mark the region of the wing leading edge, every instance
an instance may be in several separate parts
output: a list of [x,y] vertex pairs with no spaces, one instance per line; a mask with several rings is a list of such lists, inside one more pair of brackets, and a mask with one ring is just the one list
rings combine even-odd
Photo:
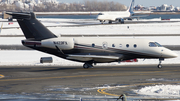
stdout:
[[115,61],[123,58],[123,55],[117,56],[111,56],[99,55],[101,56],[97,55],[70,55],[72,54],[68,55],[67,59],[72,59],[82,61],[95,61],[100,62],[111,61]]

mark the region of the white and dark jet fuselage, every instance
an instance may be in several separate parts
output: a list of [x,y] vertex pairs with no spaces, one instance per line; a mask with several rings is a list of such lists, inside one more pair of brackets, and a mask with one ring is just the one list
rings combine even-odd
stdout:
[[[92,67],[92,64],[100,63],[119,62],[132,59],[140,58],[147,59],[151,58],[156,59],[163,60],[166,58],[173,58],[177,57],[177,54],[170,50],[161,46],[161,45],[156,42],[149,40],[144,39],[128,38],[115,38],[117,37],[112,38],[108,37],[104,38],[96,37],[58,37],[55,35],[50,31],[42,24],[37,20],[35,14],[31,12],[31,13],[6,12],[6,14],[13,16],[11,17],[17,20],[26,38],[26,40],[22,40],[22,44],[33,49],[41,51],[47,53],[55,55],[62,58],[74,61],[82,62],[85,63],[82,67],[87,68]],[[158,67],[161,68],[161,66],[159,63]]]
[[95,63],[104,63],[115,62],[119,62],[127,60],[139,58],[152,59],[156,59],[173,58],[177,57],[177,54],[176,54],[170,50],[160,45],[156,42],[150,40],[142,39],[126,38],[128,39],[122,38],[101,38],[77,37],[73,38],[65,37],[58,37],[60,38],[55,38],[38,41],[29,41],[25,40],[23,41],[23,45],[33,48],[40,51],[49,50],[47,53],[53,54],[60,57],[70,60],[88,63],[90,64]]

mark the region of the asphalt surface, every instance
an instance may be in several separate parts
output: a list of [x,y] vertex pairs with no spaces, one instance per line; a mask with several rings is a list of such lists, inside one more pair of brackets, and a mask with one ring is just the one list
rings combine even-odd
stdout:
[[[163,65],[163,69],[159,69],[154,65],[142,65],[108,66],[96,66],[93,68],[88,69],[84,69],[80,66],[67,67],[55,66],[0,66],[0,94],[23,94],[25,93],[32,94],[36,93],[41,94],[56,94],[77,95],[81,95],[88,96],[86,95],[101,96],[112,96],[117,97],[120,95],[125,93],[128,97],[133,98],[139,96],[130,90],[139,88],[150,85],[163,84],[175,84],[180,83],[180,64],[170,64],[168,65]],[[161,81],[147,81],[153,78],[163,78],[169,80]],[[126,85],[126,87],[120,88],[115,86],[121,86]],[[114,89],[108,88],[110,85]]]

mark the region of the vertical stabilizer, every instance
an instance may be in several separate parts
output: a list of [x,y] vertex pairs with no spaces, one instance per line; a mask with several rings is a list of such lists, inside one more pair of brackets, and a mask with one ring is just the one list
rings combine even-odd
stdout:
[[130,5],[128,10],[126,10],[132,14],[135,12],[133,12],[134,8],[134,0],[132,0],[131,4]]
[[33,39],[37,41],[42,41],[40,40],[51,38],[55,38],[56,36],[49,30],[40,22],[36,19],[36,15],[35,14],[31,12],[32,13],[23,13],[11,12],[7,12],[5,13],[11,15],[13,19],[17,19],[18,22],[27,40],[28,39]]

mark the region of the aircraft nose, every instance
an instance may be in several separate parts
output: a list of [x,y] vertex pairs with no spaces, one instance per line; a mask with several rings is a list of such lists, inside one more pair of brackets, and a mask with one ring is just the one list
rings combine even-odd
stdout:
[[98,15],[96,19],[98,20],[102,20],[103,18],[103,16],[102,15]]
[[99,16],[98,15],[96,19],[98,20],[102,17]]
[[174,52],[168,49],[163,49],[162,52],[162,57],[167,58],[174,58],[179,57],[177,56],[179,55]]
[[174,58],[179,57],[177,56],[179,55],[174,52],[170,55]]

